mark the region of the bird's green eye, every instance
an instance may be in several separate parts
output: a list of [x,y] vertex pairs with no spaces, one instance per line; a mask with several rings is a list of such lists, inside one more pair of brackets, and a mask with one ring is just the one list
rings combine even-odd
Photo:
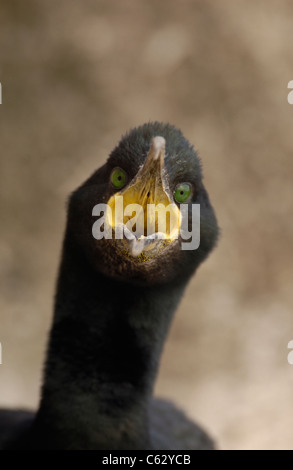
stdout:
[[174,192],[174,197],[177,203],[183,203],[187,201],[191,194],[191,185],[187,183],[181,183],[177,185]]
[[119,168],[116,168],[112,171],[111,176],[111,182],[116,189],[120,189],[125,186],[127,180],[127,176],[125,171],[123,169]]

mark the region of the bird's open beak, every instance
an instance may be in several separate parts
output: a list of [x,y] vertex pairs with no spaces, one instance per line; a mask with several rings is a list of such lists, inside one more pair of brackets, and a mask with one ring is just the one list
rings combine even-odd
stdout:
[[107,223],[112,227],[113,231],[119,227],[123,226],[124,233],[123,238],[125,248],[127,248],[131,256],[137,257],[143,252],[149,252],[163,243],[169,243],[177,238],[180,229],[181,221],[181,216],[180,211],[177,206],[172,200],[169,190],[164,166],[165,150],[165,138],[158,136],[153,138],[148,155],[144,164],[140,169],[135,177],[125,189],[111,197],[107,204],[111,208],[106,217]]

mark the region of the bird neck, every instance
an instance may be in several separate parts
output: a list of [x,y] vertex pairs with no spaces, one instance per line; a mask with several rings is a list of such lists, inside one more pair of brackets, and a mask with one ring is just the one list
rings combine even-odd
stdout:
[[65,241],[57,291],[54,320],[50,338],[43,391],[39,413],[36,421],[40,429],[47,428],[46,443],[55,438],[55,446],[82,448],[121,449],[147,448],[149,444],[148,423],[148,410],[163,344],[175,309],[182,294],[184,286],[178,283],[156,286],[142,286],[129,284],[108,278],[91,267],[83,255],[66,236]]

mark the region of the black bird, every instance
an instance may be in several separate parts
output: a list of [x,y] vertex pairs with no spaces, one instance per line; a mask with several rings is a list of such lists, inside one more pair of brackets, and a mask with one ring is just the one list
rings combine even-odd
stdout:
[[[163,344],[175,311],[190,277],[215,246],[218,233],[217,221],[203,182],[199,157],[180,131],[171,125],[153,122],[131,130],[113,151],[106,163],[72,194],[69,202],[68,217],[57,289],[54,318],[49,343],[40,406],[36,413],[19,410],[0,410],[0,447],[7,449],[212,449],[213,444],[209,437],[170,403],[153,399],[152,394]],[[99,203],[108,203],[117,217],[121,216],[114,195],[123,196],[123,204],[140,203],[143,216],[136,224],[137,236],[128,237],[130,229],[125,231],[122,239],[100,239],[94,229],[102,220],[94,207]],[[182,239],[170,217],[164,233],[158,229],[158,215],[152,220],[146,209],[148,203],[171,204],[171,211],[178,216],[177,223],[182,224],[178,204],[187,203],[189,228],[192,221],[192,203],[200,204],[200,246],[194,250],[181,250]],[[129,223],[131,217],[122,217],[119,224],[105,211],[102,230],[111,235]],[[149,235],[141,221],[153,222],[153,232]]]

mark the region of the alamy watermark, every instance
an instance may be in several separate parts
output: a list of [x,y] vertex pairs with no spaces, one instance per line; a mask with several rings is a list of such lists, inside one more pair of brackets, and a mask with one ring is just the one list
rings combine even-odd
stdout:
[[288,355],[287,358],[289,364],[292,365],[293,365],[293,340],[289,341],[288,345],[288,349],[292,349],[291,350]]
[[173,203],[166,206],[163,204],[147,204],[146,210],[139,204],[129,204],[123,207],[123,196],[115,196],[114,215],[111,207],[107,204],[100,203],[93,207],[92,215],[100,218],[93,224],[92,231],[93,237],[98,240],[104,239],[112,239],[121,240],[125,238],[130,242],[135,240],[146,243],[152,242],[159,239],[172,240],[179,239],[179,234],[182,240],[181,247],[182,250],[197,250],[200,244],[200,204],[192,204],[191,209],[191,230],[189,230],[189,204],[180,204],[180,211]]
[[290,91],[287,97],[288,103],[292,105],[293,105],[293,80],[289,81],[288,85],[288,89],[292,89],[292,91]]

